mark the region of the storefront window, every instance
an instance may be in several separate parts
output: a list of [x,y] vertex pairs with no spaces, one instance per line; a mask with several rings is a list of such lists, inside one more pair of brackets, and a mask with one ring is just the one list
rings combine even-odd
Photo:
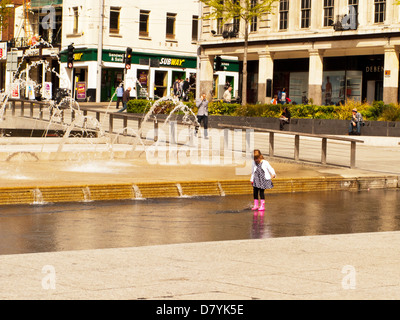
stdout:
[[146,98],[148,95],[148,70],[137,70],[137,76],[138,82],[140,83],[140,87],[138,84],[137,88],[138,98]]
[[307,97],[308,93],[308,72],[299,72],[295,73],[291,73],[290,76],[289,88],[290,96],[289,98],[291,99],[293,104],[302,104],[305,98],[303,97]]
[[322,91],[323,95],[322,100],[323,104],[328,105],[337,105],[344,102],[348,100],[361,101],[362,89],[362,71],[332,71],[330,72],[324,72],[324,79],[322,87]]

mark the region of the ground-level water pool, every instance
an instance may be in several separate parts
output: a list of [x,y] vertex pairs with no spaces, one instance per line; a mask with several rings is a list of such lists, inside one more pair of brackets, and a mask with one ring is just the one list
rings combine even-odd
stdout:
[[266,210],[264,214],[255,217],[250,209],[252,202],[251,196],[237,196],[120,201],[14,206],[0,207],[0,254],[9,254],[109,248],[142,246],[196,242],[253,239],[280,237],[371,232],[396,231],[400,230],[400,192],[396,190],[372,190],[360,192],[322,192],[267,195]]

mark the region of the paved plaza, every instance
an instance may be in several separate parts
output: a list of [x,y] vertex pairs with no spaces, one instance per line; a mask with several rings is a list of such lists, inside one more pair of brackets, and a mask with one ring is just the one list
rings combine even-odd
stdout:
[[[144,299],[190,300],[313,299],[400,299],[400,275],[398,270],[400,245],[400,232],[379,232],[373,233],[315,236],[168,245],[145,247],[8,255],[0,256],[0,299]],[[201,181],[220,181],[237,179],[237,166],[205,165],[149,165],[145,156],[126,160],[117,157],[99,161],[30,161],[26,159],[4,162],[0,171],[0,183],[2,187],[17,188],[31,186],[42,186],[100,184],[183,181],[197,183]],[[357,148],[357,169],[334,165],[321,166],[309,161],[297,162],[278,159],[270,159],[280,179],[291,178],[302,179],[316,177],[374,177],[379,178],[400,176],[400,147],[398,138],[360,137],[365,142]],[[348,163],[347,159],[338,160],[349,153],[347,144],[335,143],[330,148],[333,162],[341,161]],[[291,142],[282,136],[278,143],[283,147],[278,151],[283,155],[292,153]],[[305,141],[303,158],[312,157],[313,139]],[[255,145],[264,145],[266,136],[258,133],[255,137]],[[16,148],[2,140],[2,150]],[[42,143],[25,145],[27,149],[37,147],[44,148]],[[115,152],[119,149],[132,146],[115,146]],[[246,175],[239,179],[249,179]]]

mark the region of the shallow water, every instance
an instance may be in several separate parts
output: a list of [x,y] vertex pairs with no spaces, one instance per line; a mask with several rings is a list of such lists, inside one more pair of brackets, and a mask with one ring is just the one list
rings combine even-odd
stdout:
[[0,254],[9,254],[141,246],[196,242],[250,239],[316,235],[390,231],[400,230],[400,192],[393,190],[374,190],[362,192],[327,192],[268,195],[265,215],[254,217],[250,208],[252,204],[251,196],[190,198],[99,202],[0,207]]

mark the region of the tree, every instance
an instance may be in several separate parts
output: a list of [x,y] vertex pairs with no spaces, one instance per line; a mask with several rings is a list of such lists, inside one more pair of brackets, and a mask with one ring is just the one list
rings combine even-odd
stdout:
[[242,103],[242,105],[247,105],[247,61],[248,51],[249,29],[255,18],[259,18],[266,14],[271,13],[274,7],[273,4],[280,0],[199,0],[205,5],[210,6],[211,10],[210,13],[203,15],[202,19],[222,19],[222,22],[225,23],[233,19],[239,19],[244,21],[244,46],[243,69]]
[[8,26],[8,18],[12,15],[14,6],[11,0],[0,0],[0,31],[1,31]]

